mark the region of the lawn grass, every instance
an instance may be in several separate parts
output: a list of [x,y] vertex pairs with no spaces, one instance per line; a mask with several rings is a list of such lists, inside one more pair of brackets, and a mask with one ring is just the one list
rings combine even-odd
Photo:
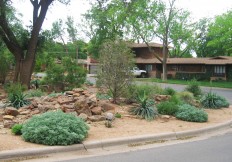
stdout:
[[[227,88],[232,88],[232,82],[226,81],[211,81],[213,82],[207,81],[198,81],[199,85],[201,86],[210,87]],[[166,81],[165,82],[160,79],[156,78],[136,78],[136,81],[151,82],[162,83],[175,84],[179,84],[186,85],[190,82],[188,80],[187,82],[184,80],[178,80],[170,79]]]

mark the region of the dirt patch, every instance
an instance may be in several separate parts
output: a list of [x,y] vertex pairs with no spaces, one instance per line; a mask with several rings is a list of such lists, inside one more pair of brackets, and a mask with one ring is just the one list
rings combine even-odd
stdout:
[[[198,123],[186,122],[178,120],[174,118],[171,118],[167,121],[163,119],[158,118],[153,121],[149,121],[138,119],[125,113],[121,118],[116,118],[113,123],[113,128],[105,128],[104,121],[100,122],[94,122],[90,124],[89,136],[85,141],[101,140],[113,138],[128,137],[140,135],[151,134],[155,134],[171,132],[176,132],[180,131],[196,129],[216,125],[220,123],[223,123],[232,119],[232,106],[229,107],[231,108],[227,108],[218,110],[206,110],[209,116],[209,121],[205,123]],[[25,148],[50,147],[46,146],[24,142],[20,136],[16,136],[12,135],[9,129],[0,128],[0,151],[7,150],[21,149]],[[126,112],[127,108],[123,106],[119,106],[117,109],[118,112]]]

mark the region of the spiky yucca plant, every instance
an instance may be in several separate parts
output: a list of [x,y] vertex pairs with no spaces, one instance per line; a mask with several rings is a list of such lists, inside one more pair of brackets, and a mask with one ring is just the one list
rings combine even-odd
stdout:
[[138,94],[137,99],[138,104],[139,102],[139,106],[137,107],[135,107],[130,110],[133,115],[136,115],[141,118],[148,120],[153,120],[157,114],[155,110],[154,101],[150,99],[149,98],[145,93],[145,92],[142,94]]

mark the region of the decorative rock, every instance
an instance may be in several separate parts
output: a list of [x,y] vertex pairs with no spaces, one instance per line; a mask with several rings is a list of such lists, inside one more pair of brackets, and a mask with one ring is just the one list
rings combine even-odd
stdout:
[[82,113],[78,116],[81,118],[85,121],[87,121],[88,117],[86,114]]
[[5,114],[8,115],[17,116],[19,113],[17,109],[13,107],[9,107],[5,108]]
[[34,107],[32,108],[38,108],[38,103],[34,101],[30,104]]
[[80,100],[76,101],[76,102],[74,106],[75,109],[78,114],[84,113],[88,115],[89,116],[93,115],[92,114],[90,109],[87,103],[86,104],[86,100]]
[[161,118],[164,122],[168,122],[171,117],[172,116],[166,115],[162,115]]
[[93,122],[104,121],[105,119],[105,117],[100,115],[92,115],[94,116],[89,116],[88,119]]
[[91,109],[92,114],[95,115],[101,115],[102,111],[102,108],[100,107],[95,107]]
[[7,107],[5,106],[7,105],[1,102],[0,103],[0,109],[3,108]]
[[79,93],[75,93],[74,92],[73,97],[79,97],[81,95]]
[[61,105],[57,103],[58,104],[55,104],[54,108],[57,109],[61,109]]
[[25,115],[30,114],[31,111],[29,110],[24,111],[20,112],[20,115]]
[[106,113],[105,115],[105,119],[110,121],[114,120],[114,116],[113,113]]
[[104,102],[100,104],[102,108],[103,111],[105,112],[109,111],[113,111],[114,112],[116,108],[115,109],[115,105],[105,102]]
[[72,95],[76,92],[70,91],[66,91],[65,94],[68,95]]
[[4,114],[3,119],[8,120],[12,120],[16,117],[9,115],[5,115]]
[[39,114],[41,112],[37,109],[31,112],[32,115]]
[[4,126],[4,128],[12,128],[12,126],[16,124],[16,122],[9,120],[5,120],[3,124]]
[[64,107],[66,109],[74,109],[74,104],[68,105],[64,104],[66,105],[62,105],[62,107]]
[[0,114],[0,122],[4,121],[3,120],[3,115]]
[[59,104],[63,105],[64,104],[69,104],[75,102],[73,100],[65,98],[58,98],[58,100],[57,100]]
[[78,116],[77,112],[71,110],[70,112],[69,110],[65,113],[70,114],[71,114],[75,116]]
[[80,88],[77,88],[73,89],[73,92],[77,93],[81,92],[81,94],[84,90]]
[[155,96],[155,101],[161,102],[159,101],[166,101],[167,100],[172,96],[168,95],[159,95]]
[[5,114],[4,109],[0,109],[0,115],[4,115]]

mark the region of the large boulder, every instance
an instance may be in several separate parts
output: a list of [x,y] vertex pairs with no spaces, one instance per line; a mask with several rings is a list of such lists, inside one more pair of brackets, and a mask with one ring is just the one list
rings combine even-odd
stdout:
[[4,115],[0,114],[0,122],[4,121],[3,120],[3,116]]
[[9,107],[5,108],[5,114],[8,115],[17,116],[19,113],[17,109],[13,107]]
[[91,109],[92,114],[95,115],[101,115],[102,111],[102,108],[100,107],[95,107]]
[[99,104],[102,108],[103,113],[104,112],[109,112],[107,111],[114,113],[116,108],[116,105],[106,102],[102,101],[104,102],[100,102]]
[[77,117],[79,117],[83,119],[85,121],[87,121],[88,117],[86,114],[82,113]]
[[97,115],[92,115],[94,116],[89,116],[88,119],[93,122],[104,121],[105,120],[105,116]]
[[75,111],[79,114],[84,113],[89,116],[93,115],[92,114],[88,104],[87,103],[85,99],[81,99],[81,100],[76,101],[74,105],[74,107]]

